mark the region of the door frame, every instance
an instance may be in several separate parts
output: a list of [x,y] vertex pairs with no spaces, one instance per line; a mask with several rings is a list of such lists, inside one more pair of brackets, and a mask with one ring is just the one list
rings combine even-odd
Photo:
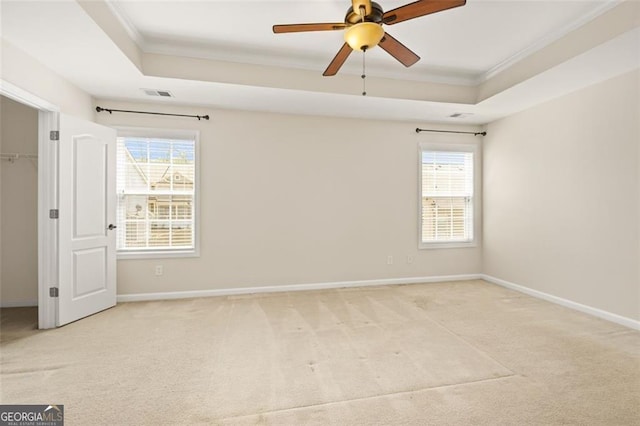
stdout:
[[58,177],[57,162],[58,142],[50,140],[50,131],[59,131],[59,107],[5,80],[0,79],[0,94],[17,102],[38,110],[38,195],[37,199],[38,245],[38,327],[42,329],[55,328],[58,308],[57,299],[49,296],[49,288],[58,286],[58,267],[57,263],[58,253],[57,243],[58,231],[58,222],[49,218],[49,210],[58,208]]

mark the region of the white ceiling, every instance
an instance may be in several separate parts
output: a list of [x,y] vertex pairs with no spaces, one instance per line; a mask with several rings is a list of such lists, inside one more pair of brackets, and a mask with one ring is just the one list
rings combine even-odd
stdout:
[[[175,54],[179,52],[198,57],[317,70],[321,74],[344,42],[342,31],[281,34],[273,35],[271,27],[276,24],[316,22],[342,22],[351,2],[347,0],[284,1],[248,0],[220,1],[145,1],[115,0],[111,3],[144,50],[157,53]],[[370,50],[368,57],[370,74],[422,80],[431,77],[462,77],[472,83],[497,66],[549,37],[558,37],[612,5],[605,1],[575,1],[469,0],[464,6],[384,27],[386,31],[423,58],[408,70],[380,49]],[[360,74],[361,60],[360,55],[350,55],[345,70]],[[410,0],[379,0],[379,4],[387,11],[410,2]]]
[[[479,84],[605,13],[620,4],[619,0],[579,1],[468,0],[466,6],[386,27],[389,32],[421,56],[421,61],[408,70],[379,48],[367,53],[368,97],[361,97],[361,56],[353,53],[337,77],[320,76],[343,42],[341,31],[274,35],[271,31],[272,24],[307,22],[340,22],[350,1],[269,1],[265,0],[205,1],[110,1],[105,8],[113,22],[123,26],[141,52],[143,68],[129,58],[109,30],[76,1],[1,1],[1,36],[7,41],[35,58],[98,99],[107,100],[157,101],[196,106],[336,116],[482,124],[640,66],[640,30],[636,28],[621,34],[510,86],[481,102],[447,100],[447,94],[462,90],[475,91]],[[412,83],[425,96],[375,95],[382,86],[393,88]],[[167,89],[175,95],[175,99],[160,100],[146,96],[140,88]],[[218,78],[215,70],[230,62],[235,63],[239,70],[237,78]],[[170,66],[165,73],[154,73],[151,66],[153,53],[160,53]],[[387,11],[407,1],[381,0],[381,4]],[[459,119],[448,118],[456,111],[473,114]],[[184,56],[205,59],[199,62],[184,62]],[[278,83],[264,83],[266,73]]]

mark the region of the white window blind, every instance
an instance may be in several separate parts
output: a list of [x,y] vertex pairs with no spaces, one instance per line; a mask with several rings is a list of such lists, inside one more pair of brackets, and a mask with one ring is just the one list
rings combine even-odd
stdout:
[[420,226],[422,243],[457,242],[473,242],[473,175],[474,156],[473,152],[441,151],[421,149],[421,205]]
[[128,136],[117,138],[117,188],[118,194],[117,217],[118,222],[117,245],[119,252],[138,253],[149,253],[191,251],[195,250],[195,228],[196,160],[195,139],[166,139]]

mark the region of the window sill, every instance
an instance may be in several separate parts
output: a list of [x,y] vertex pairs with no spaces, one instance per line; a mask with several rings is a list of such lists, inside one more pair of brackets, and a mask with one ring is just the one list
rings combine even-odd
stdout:
[[192,250],[184,251],[117,251],[117,260],[151,259],[172,258],[188,258],[199,257],[199,251],[196,249]]
[[421,249],[437,249],[460,248],[470,248],[477,247],[477,241],[470,241],[468,242],[436,242],[430,243],[420,242],[418,248]]

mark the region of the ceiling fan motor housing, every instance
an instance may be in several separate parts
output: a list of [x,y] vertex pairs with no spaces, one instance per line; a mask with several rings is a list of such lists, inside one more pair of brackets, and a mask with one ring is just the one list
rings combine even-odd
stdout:
[[[381,6],[377,3],[371,1],[371,12],[365,15],[364,20],[366,22],[374,22],[380,24],[383,22],[383,18],[384,12]],[[353,7],[349,7],[345,16],[345,24],[352,25],[357,23],[362,22],[362,17],[358,10],[354,11]]]

